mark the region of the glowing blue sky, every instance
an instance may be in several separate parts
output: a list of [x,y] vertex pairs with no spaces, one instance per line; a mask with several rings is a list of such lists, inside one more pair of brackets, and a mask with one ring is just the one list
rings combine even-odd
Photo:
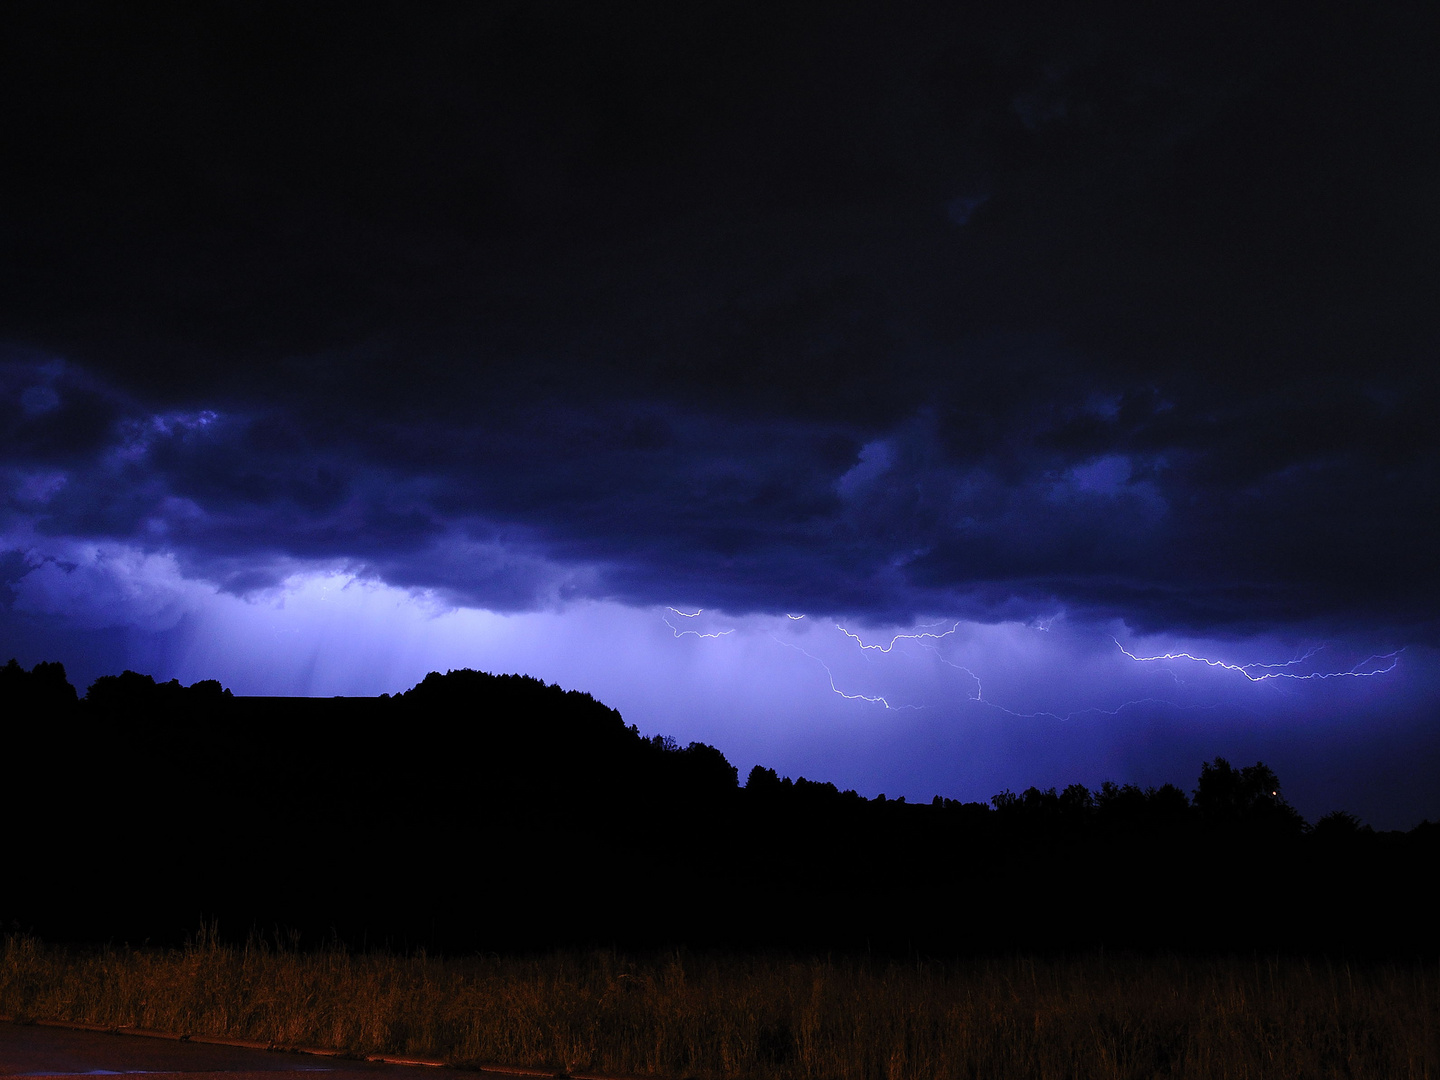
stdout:
[[[522,672],[594,693],[644,730],[718,745],[744,773],[755,763],[890,797],[986,799],[1000,789],[1102,781],[1191,784],[1199,762],[1220,753],[1242,761],[1263,758],[1288,779],[1289,795],[1311,819],[1342,806],[1381,826],[1407,827],[1433,800],[1427,769],[1436,759],[1437,655],[1424,645],[1380,657],[1351,642],[1295,643],[1267,635],[1221,641],[1171,635],[1134,636],[1120,621],[1076,625],[1054,610],[1027,623],[930,620],[911,626],[882,625],[793,613],[730,616],[722,612],[582,600],[550,610],[503,613],[463,607],[339,571],[296,573],[278,585],[241,598],[182,574],[173,558],[119,546],[83,545],[55,554],[20,579],[13,608],[33,625],[49,621],[61,638],[78,626],[99,637],[71,637],[70,672],[80,685],[125,666],[188,683],[216,677],[239,694],[376,695],[406,689],[430,671],[462,667]],[[29,664],[56,651],[13,636],[6,644]],[[1245,676],[1222,663],[1264,663]],[[1182,652],[1200,659],[1133,660]]]
[[[0,47],[5,154],[0,212],[0,646],[24,661],[62,660],[79,683],[126,666],[188,681],[216,677],[242,693],[382,693],[451,666],[523,671],[594,693],[646,730],[715,743],[743,769],[757,762],[875,793],[985,798],[1000,788],[1115,780],[1192,785],[1201,760],[1265,758],[1309,817],[1340,806],[1395,827],[1440,815],[1440,682],[1436,669],[1440,479],[1440,258],[1433,12],[1367,11],[1346,22],[1265,3],[1208,9],[1206,18],[921,4],[903,18],[881,6],[606,11],[589,5],[373,5],[342,21],[326,10],[214,9],[176,22],[98,5],[71,19],[42,8],[10,14]],[[1292,676],[1258,681],[1175,653]]]

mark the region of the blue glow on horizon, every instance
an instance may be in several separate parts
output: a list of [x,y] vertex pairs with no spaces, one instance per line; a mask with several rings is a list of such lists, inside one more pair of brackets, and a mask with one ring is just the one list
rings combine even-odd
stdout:
[[[72,625],[111,626],[126,635],[126,667],[186,683],[214,677],[239,695],[370,696],[407,690],[431,671],[464,668],[524,674],[590,693],[646,732],[716,745],[744,775],[755,763],[873,794],[984,799],[1000,789],[1116,781],[1190,783],[1209,757],[1268,761],[1308,816],[1343,807],[1381,825],[1367,805],[1343,796],[1347,764],[1375,737],[1431,740],[1440,693],[1440,657],[1421,645],[1372,655],[1367,645],[1341,641],[1305,646],[1267,635],[1226,642],[1173,635],[1134,635],[1122,624],[1080,623],[1053,609],[1024,621],[985,623],[928,617],[898,626],[798,612],[738,615],[686,606],[631,607],[614,601],[579,600],[545,610],[508,614],[456,606],[433,594],[396,588],[337,568],[299,569],[273,588],[242,598],[186,576],[175,559],[119,546],[76,543],[37,561],[18,586],[15,610]],[[79,689],[114,667],[87,671],[83,657],[36,656],[64,661]],[[1285,766],[1290,759],[1337,761],[1309,767],[1317,779],[1295,784]]]

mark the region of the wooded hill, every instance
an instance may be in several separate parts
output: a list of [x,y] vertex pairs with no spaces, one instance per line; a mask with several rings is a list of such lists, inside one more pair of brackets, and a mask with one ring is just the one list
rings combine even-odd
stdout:
[[453,670],[391,698],[237,698],[211,680],[187,688],[130,672],[97,680],[80,699],[57,663],[25,671],[13,662],[0,671],[7,860],[0,884],[0,921],[54,940],[175,942],[214,919],[224,934],[297,933],[302,941],[466,951],[581,945],[731,947],[941,954],[1113,947],[1428,955],[1440,945],[1427,880],[1440,859],[1440,827],[1425,822],[1408,833],[1374,833],[1343,813],[1309,826],[1284,800],[1277,777],[1261,763],[1237,770],[1220,758],[1203,766],[1194,792],[1117,786],[998,794],[989,804],[875,799],[756,767],[741,787],[735,768],[712,746],[644,736],[593,697],[526,677]]

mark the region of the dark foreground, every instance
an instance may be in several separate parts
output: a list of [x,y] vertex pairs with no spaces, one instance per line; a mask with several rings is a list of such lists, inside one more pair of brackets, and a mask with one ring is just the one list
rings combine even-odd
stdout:
[[[189,1034],[436,1058],[461,1066],[499,1062],[554,1073],[762,1080],[928,1080],[1057,1077],[1126,1080],[1145,1078],[1408,1078],[1440,1075],[1440,973],[1433,964],[1331,964],[1269,956],[1187,958],[1101,953],[1066,958],[1012,957],[950,962],[783,955],[556,953],[527,957],[473,956],[464,959],[276,950],[256,940],[243,950],[201,940],[182,950],[64,949],[12,936],[0,962],[0,1012]],[[85,1070],[126,1064],[115,1058],[72,1059]],[[115,1036],[100,1048],[130,1053]],[[382,1073],[363,1069],[353,1080],[378,1080]],[[333,1063],[311,1058],[303,1065],[329,1069]],[[266,1069],[284,1057],[263,1057]]]

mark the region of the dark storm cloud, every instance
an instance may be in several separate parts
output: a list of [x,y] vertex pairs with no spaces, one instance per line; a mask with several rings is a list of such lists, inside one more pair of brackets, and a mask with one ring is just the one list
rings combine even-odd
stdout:
[[275,581],[297,562],[339,562],[396,583],[508,610],[585,595],[754,609],[1000,615],[1058,603],[1152,627],[1240,628],[1309,621],[1419,624],[1435,611],[1437,261],[1440,152],[1433,17],[1420,9],[1294,13],[1254,4],[1193,14],[973,6],[954,8],[531,5],[154,7],[59,4],[11,9],[3,42],[4,140],[0,332],[15,351],[4,378],[7,527],[13,535],[109,536],[176,553],[188,570],[240,591]]

